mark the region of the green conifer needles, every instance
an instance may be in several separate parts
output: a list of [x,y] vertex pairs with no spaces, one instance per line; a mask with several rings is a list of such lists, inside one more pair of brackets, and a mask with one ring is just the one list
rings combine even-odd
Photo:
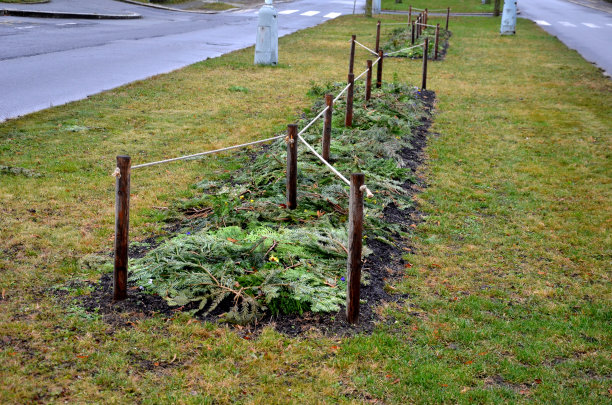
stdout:
[[[144,288],[165,298],[171,306],[188,305],[205,314],[221,312],[221,319],[238,323],[251,322],[267,311],[287,313],[304,311],[323,312],[338,311],[345,301],[346,285],[344,278],[346,266],[348,188],[304,148],[300,149],[298,161],[298,209],[289,211],[285,205],[285,166],[286,146],[282,139],[256,153],[246,151],[224,157],[234,166],[242,167],[227,178],[209,179],[198,184],[199,195],[193,199],[181,202],[182,208],[202,213],[189,221],[190,232],[176,236],[131,264],[131,279]],[[392,202],[401,208],[409,206],[411,202],[402,184],[412,176],[400,154],[424,113],[415,88],[391,82],[374,91],[371,102],[366,106],[361,102],[355,104],[354,127],[344,129],[342,122],[343,101],[336,103],[331,149],[331,161],[341,173],[364,172],[367,183],[376,196],[365,200],[365,227],[367,236],[388,242],[392,235],[400,231],[398,227],[383,220],[383,208]],[[321,124],[319,122],[304,137],[314,146],[320,145]],[[337,93],[343,84],[315,88],[311,93]],[[363,87],[356,86],[356,100],[363,100]],[[317,101],[312,111],[320,111],[323,102]],[[303,120],[298,127],[302,127],[309,121]]]

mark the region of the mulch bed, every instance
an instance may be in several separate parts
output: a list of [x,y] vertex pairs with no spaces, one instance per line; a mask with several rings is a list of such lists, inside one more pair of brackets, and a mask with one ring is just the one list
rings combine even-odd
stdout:
[[[367,245],[374,252],[364,260],[363,271],[368,276],[369,284],[361,287],[361,298],[367,302],[361,305],[358,325],[351,325],[347,323],[344,309],[336,313],[316,313],[306,312],[301,315],[266,315],[255,324],[237,327],[240,334],[246,336],[256,334],[264,327],[270,325],[280,332],[290,336],[302,335],[309,332],[320,333],[331,336],[345,336],[360,333],[370,333],[382,319],[376,310],[386,303],[401,302],[408,297],[402,294],[390,294],[388,286],[403,276],[405,263],[401,256],[412,251],[412,247],[398,236],[395,247],[373,239],[368,239]],[[181,311],[196,309],[188,305],[180,308],[170,307],[162,297],[144,293],[139,286],[129,284],[128,299],[115,303],[112,298],[113,285],[112,274],[104,274],[98,283],[89,284],[94,289],[90,294],[76,298],[76,303],[87,311],[100,315],[104,321],[118,328],[131,326],[134,321],[159,314],[170,317]],[[432,112],[434,108],[435,92],[425,90],[420,93],[428,115],[416,129],[408,145],[400,152],[414,174],[425,161],[424,151],[432,122]],[[405,232],[420,222],[420,213],[414,206],[401,211],[393,203],[384,209],[385,221],[400,224]],[[417,182],[405,181],[404,186],[412,196],[427,186],[422,179],[417,177]],[[219,317],[232,303],[227,301],[227,308],[222,305],[206,317],[196,316],[200,320],[215,322]],[[141,256],[145,252],[130,250],[130,258]],[[173,224],[173,230],[177,231],[182,225]],[[62,299],[67,299],[65,294],[54,293]]]

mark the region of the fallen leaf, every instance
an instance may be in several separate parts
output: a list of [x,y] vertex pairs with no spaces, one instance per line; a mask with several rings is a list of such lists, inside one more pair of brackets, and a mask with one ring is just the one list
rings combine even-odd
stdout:
[[78,358],[84,359],[90,357],[87,355],[76,355],[77,359]]
[[547,273],[543,271],[541,271],[536,272],[540,275],[544,275]]
[[432,263],[431,266],[432,267],[441,268],[442,266],[436,263]]
[[400,379],[398,378],[394,380],[391,384],[396,384],[400,382]]
[[404,267],[407,268],[411,268],[413,265],[410,263],[405,263]]
[[448,384],[438,384],[442,387],[448,387]]
[[227,240],[233,243],[235,243],[239,241],[230,237],[228,237]]
[[473,363],[473,361],[471,360],[466,361],[464,364],[469,365]]
[[533,381],[537,384],[541,384],[542,382],[542,380],[538,378]]
[[482,352],[478,354],[481,356],[483,356],[487,354],[487,352]]
[[279,204],[279,207],[285,209],[287,208],[287,205],[285,204]]
[[154,365],[154,366],[158,367],[156,366],[159,366],[159,362],[155,362]]

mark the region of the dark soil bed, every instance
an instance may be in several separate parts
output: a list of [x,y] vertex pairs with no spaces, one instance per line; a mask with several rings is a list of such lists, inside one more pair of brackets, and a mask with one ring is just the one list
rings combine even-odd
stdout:
[[[408,297],[401,294],[390,294],[393,282],[402,277],[405,264],[401,256],[413,249],[397,235],[394,246],[369,238],[366,245],[374,252],[364,260],[363,271],[367,278],[367,285],[361,286],[361,298],[366,303],[361,305],[358,325],[352,326],[347,323],[344,309],[335,313],[316,313],[306,312],[300,315],[292,315],[266,316],[253,325],[238,327],[240,333],[246,336],[258,333],[263,326],[271,325],[281,332],[291,336],[312,332],[335,336],[341,336],[371,332],[382,319],[376,310],[386,303],[400,302]],[[94,290],[89,294],[77,298],[77,303],[87,311],[100,315],[104,321],[116,327],[129,327],[133,321],[159,314],[170,317],[178,312],[195,309],[189,305],[177,308],[168,306],[162,297],[144,293],[139,286],[129,285],[128,299],[115,303],[112,298],[113,283],[112,274],[104,274],[99,282],[89,285]],[[432,112],[434,107],[435,93],[431,91],[421,91],[420,96],[428,113],[401,153],[417,180],[417,185],[407,179],[403,186],[413,194],[418,193],[425,185],[416,172],[425,161],[424,150],[432,121]],[[407,231],[420,221],[420,214],[414,206],[402,211],[393,204],[389,204],[384,210],[385,220],[402,226],[402,230]],[[198,318],[205,321],[216,322],[220,313],[224,311],[224,304],[207,316]],[[142,255],[144,251],[138,248],[130,250],[130,257],[134,258]],[[169,231],[177,231],[186,224],[171,224]],[[67,299],[64,294],[56,293],[62,299]],[[149,242],[154,245],[155,238],[151,238]]]

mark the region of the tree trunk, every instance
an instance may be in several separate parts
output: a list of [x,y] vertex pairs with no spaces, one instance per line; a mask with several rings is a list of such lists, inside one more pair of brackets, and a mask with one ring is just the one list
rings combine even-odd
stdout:
[[372,17],[372,0],[366,0],[365,15],[368,17]]

